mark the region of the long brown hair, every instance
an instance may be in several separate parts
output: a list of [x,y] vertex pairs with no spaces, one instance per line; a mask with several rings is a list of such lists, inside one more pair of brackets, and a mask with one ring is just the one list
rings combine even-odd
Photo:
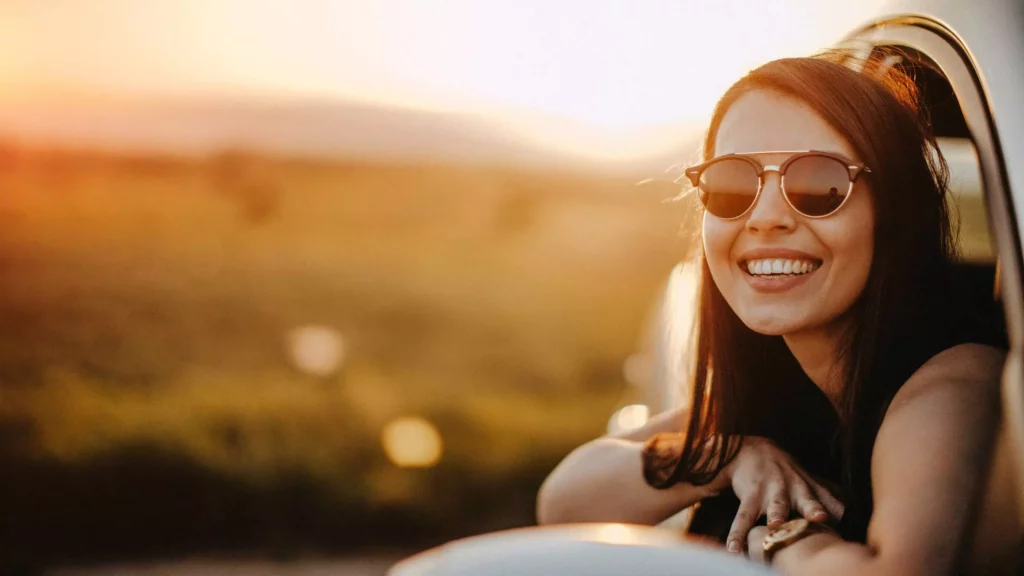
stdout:
[[[702,148],[706,159],[713,155],[717,130],[726,112],[737,99],[750,91],[769,90],[803,102],[846,138],[860,160],[872,168],[869,177],[874,217],[874,253],[865,289],[847,313],[852,319],[842,341],[840,358],[844,384],[838,405],[839,431],[836,446],[842,465],[847,512],[871,509],[869,464],[871,449],[887,404],[915,369],[950,343],[945,326],[955,241],[946,204],[947,171],[930,132],[926,112],[918,106],[917,88],[906,71],[879,56],[850,67],[845,55],[834,52],[813,57],[776,60],[755,69],[732,86],[717,104]],[[806,377],[780,336],[761,335],[746,327],[733,312],[712,279],[702,253],[695,379],[691,387],[691,416],[682,437],[671,443],[671,450],[653,450],[659,439],[652,439],[645,454],[645,478],[654,487],[667,487],[681,481],[706,484],[737,455],[744,434],[768,436],[785,416],[785,401],[776,400]]]

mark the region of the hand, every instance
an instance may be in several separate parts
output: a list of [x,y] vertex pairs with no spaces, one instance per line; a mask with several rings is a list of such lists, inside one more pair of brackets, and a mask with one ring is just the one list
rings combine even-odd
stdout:
[[754,561],[759,563],[768,564],[763,546],[765,538],[769,534],[770,530],[767,526],[756,526],[749,531],[747,538],[747,553],[749,558]]
[[741,553],[748,540],[748,533],[762,514],[767,515],[768,528],[775,528],[789,519],[791,508],[810,521],[825,523],[830,517],[841,520],[844,510],[843,504],[801,469],[793,459],[769,440],[757,437],[746,437],[736,457],[722,472],[730,480],[733,490],[740,501],[738,511],[727,538],[727,551]]

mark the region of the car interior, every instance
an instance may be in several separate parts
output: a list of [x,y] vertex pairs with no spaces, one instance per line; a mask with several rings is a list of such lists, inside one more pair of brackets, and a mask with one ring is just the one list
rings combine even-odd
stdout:
[[1005,335],[1006,331],[1005,318],[998,281],[998,260],[986,207],[977,153],[964,117],[950,83],[931,59],[916,50],[902,49],[905,54],[896,66],[902,67],[914,78],[920,92],[922,109],[926,110],[940,149],[949,169],[950,183],[948,205],[955,222],[960,252],[957,267],[957,276],[969,295],[971,305],[975,306],[988,322],[994,325]]

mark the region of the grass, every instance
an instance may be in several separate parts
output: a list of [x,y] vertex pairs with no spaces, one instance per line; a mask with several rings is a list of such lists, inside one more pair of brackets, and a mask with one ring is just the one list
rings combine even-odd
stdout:
[[[220,549],[280,552],[310,549],[339,552],[367,546],[408,545],[531,522],[534,492],[543,476],[569,449],[598,433],[627,390],[620,374],[663,278],[688,245],[677,233],[685,208],[623,179],[478,167],[379,165],[260,157],[234,152],[199,160],[6,147],[0,160],[0,449],[3,465],[0,535],[26,561],[138,557]],[[446,444],[440,465],[428,470],[395,469],[380,450],[379,433],[390,419],[411,413],[434,421]],[[289,330],[308,325],[331,327],[346,339],[345,367],[329,377],[304,374],[291,364],[286,345]]]

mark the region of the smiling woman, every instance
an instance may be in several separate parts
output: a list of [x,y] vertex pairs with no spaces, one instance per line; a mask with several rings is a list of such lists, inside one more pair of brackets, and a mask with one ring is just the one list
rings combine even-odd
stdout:
[[[742,151],[765,163],[786,165],[794,156],[773,150],[825,150],[847,160],[848,173],[818,174],[821,189],[848,188],[849,196],[822,213],[807,214],[791,201],[785,178],[767,170],[759,176],[760,193],[740,216],[724,218],[715,213],[711,193],[699,194],[707,208],[703,225],[705,314],[701,321],[711,332],[696,380],[711,379],[708,387],[694,386],[693,406],[708,406],[689,423],[686,443],[674,472],[701,484],[718,471],[704,448],[724,431],[774,437],[811,469],[811,473],[841,483],[847,510],[840,528],[846,539],[864,539],[873,504],[871,474],[875,442],[881,423],[899,412],[886,410],[935,354],[964,342],[998,343],[1000,338],[971,323],[970,312],[954,317],[952,303],[957,301],[950,268],[955,252],[945,201],[946,169],[932,138],[921,126],[912,82],[900,73],[871,61],[862,74],[833,62],[844,57],[838,54],[818,59],[781,60],[761,67],[733,86],[719,102],[705,144],[706,155],[715,158]],[[815,389],[792,383],[810,380],[838,410],[835,424],[811,416],[832,413],[823,402],[806,393]],[[758,515],[742,503],[732,533],[742,532]],[[785,274],[785,259],[804,260],[813,271],[802,275]],[[837,462],[828,457],[832,435],[838,433],[843,456]],[[799,432],[805,427],[826,438],[820,447]],[[790,415],[784,419],[764,413],[769,405]],[[738,448],[730,441],[723,444],[727,462]],[[858,167],[871,171],[853,184]],[[770,274],[765,274],[765,259],[772,259]]]
[[[998,399],[1004,337],[980,318],[954,276],[957,252],[946,202],[948,172],[911,78],[884,53],[863,61],[841,51],[813,57],[775,60],[756,69],[729,88],[716,106],[703,147],[705,162],[685,170],[704,208],[695,368],[689,406],[657,417],[642,429],[595,441],[572,453],[547,480],[539,498],[541,521],[577,519],[659,522],[680,508],[700,502],[687,528],[756,559],[777,561],[785,573],[953,574],[971,515],[965,495],[978,489]],[[784,524],[792,510],[805,518]],[[576,496],[568,495],[575,478]]]

